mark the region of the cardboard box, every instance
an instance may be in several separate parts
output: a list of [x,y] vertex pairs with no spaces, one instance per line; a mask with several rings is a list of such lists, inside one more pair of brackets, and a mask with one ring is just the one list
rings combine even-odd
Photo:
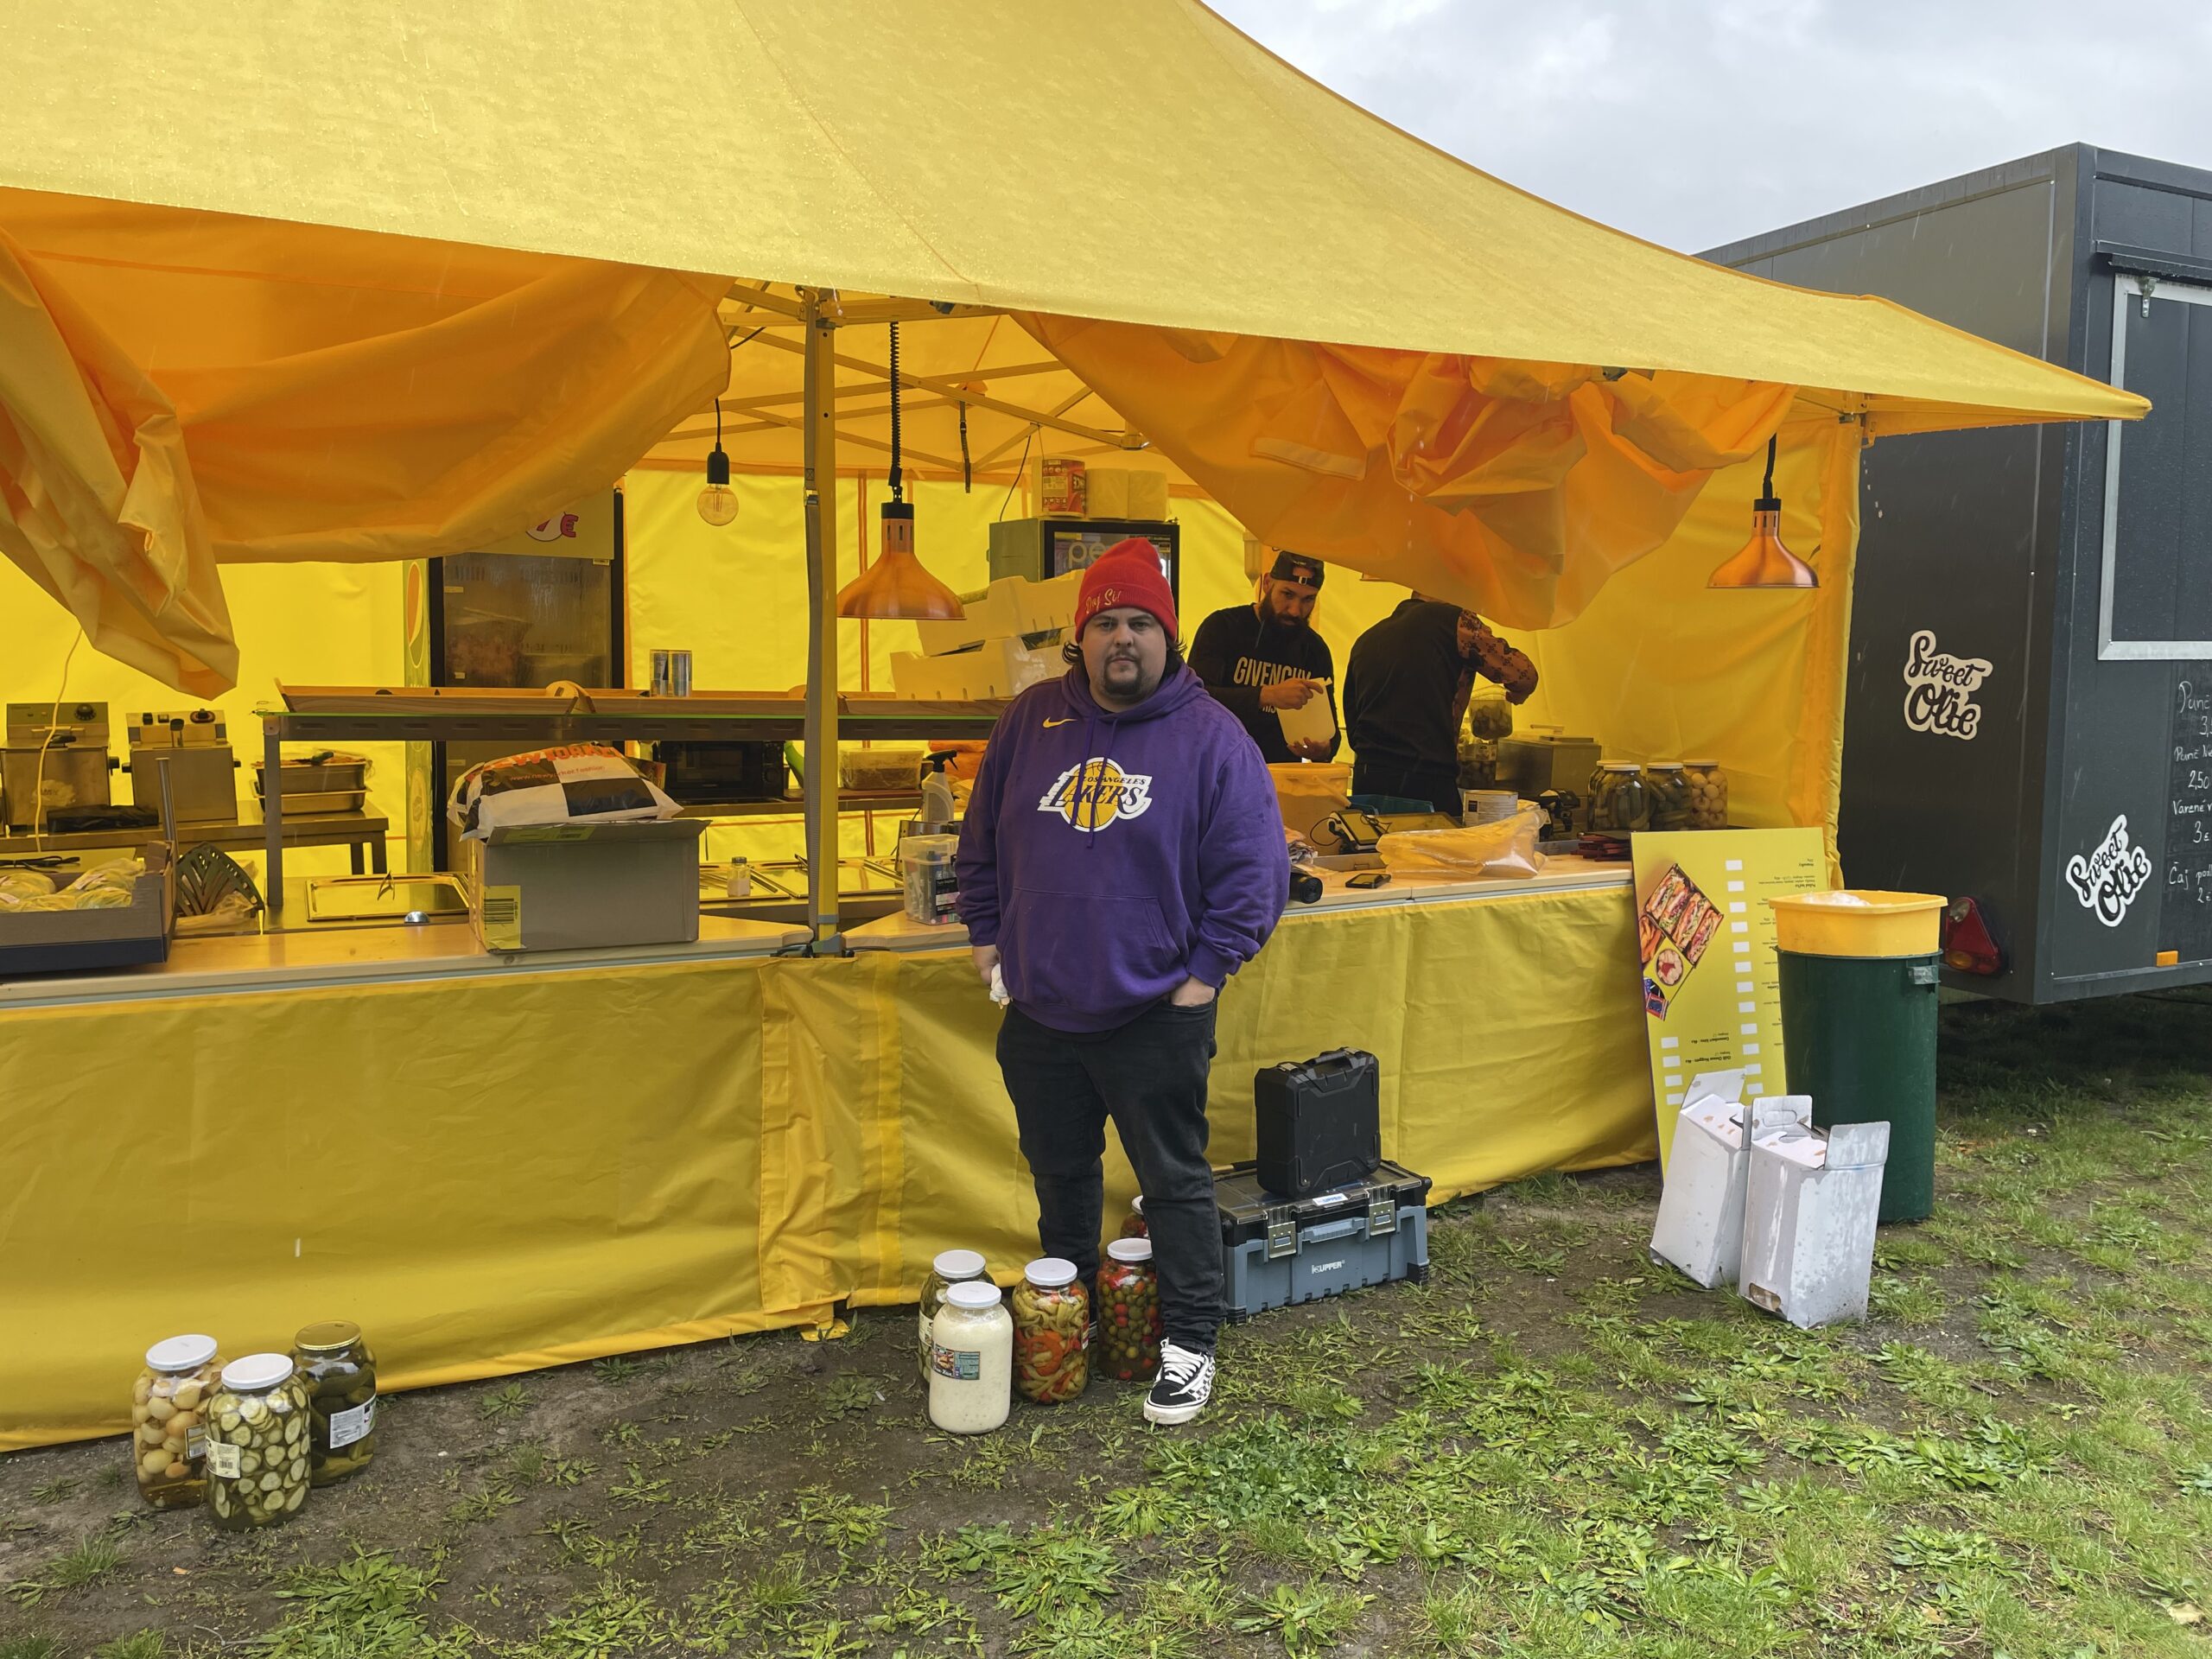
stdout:
[[[71,912],[0,912],[0,978],[41,973],[78,972],[166,960],[174,912],[173,874],[166,847],[156,842],[136,850],[147,869],[135,882],[131,903],[124,907]],[[65,886],[80,873],[64,870],[60,874]],[[88,855],[92,862],[106,861],[111,854]]]
[[699,932],[699,843],[707,824],[701,818],[657,822],[513,826],[493,829],[486,839],[463,838],[463,878],[478,938],[486,950],[498,952],[600,948],[696,942]]
[[1313,826],[1349,804],[1352,767],[1344,762],[1271,764],[1268,768],[1286,828],[1295,835],[1308,836]]

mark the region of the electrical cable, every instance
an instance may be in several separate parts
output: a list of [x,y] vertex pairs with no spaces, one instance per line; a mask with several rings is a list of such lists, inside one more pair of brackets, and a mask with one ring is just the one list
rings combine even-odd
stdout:
[[77,646],[86,638],[81,626],[73,636],[65,655],[60,671],[60,678],[50,710],[47,730],[40,748],[35,779],[33,803],[33,837],[35,852],[42,851],[42,836],[47,810],[43,791],[43,779],[47,752],[54,746],[60,708],[66,694],[67,676]]
[[889,324],[888,367],[890,382],[890,465],[888,480],[894,503],[904,503],[901,469],[901,402],[899,364],[899,324],[895,321]]
[[1032,443],[1036,436],[1039,428],[1033,423],[1025,439],[1021,455],[1018,461],[1014,479],[1009,484],[995,519],[1002,520],[1014,489],[1023,477]]
[[972,465],[970,458],[968,421],[968,406],[964,401],[958,404],[958,435],[963,469],[963,493],[972,493]]

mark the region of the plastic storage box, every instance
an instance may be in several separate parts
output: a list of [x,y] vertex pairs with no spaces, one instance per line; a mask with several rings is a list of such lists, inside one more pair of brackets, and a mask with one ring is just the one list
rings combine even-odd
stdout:
[[1280,1198],[1297,1198],[1367,1179],[1379,1164],[1379,1064],[1372,1053],[1338,1048],[1301,1062],[1287,1062],[1258,1071],[1255,1078],[1256,1172],[1264,1190]]
[[1255,1163],[1243,1163],[1216,1173],[1216,1194],[1223,1235],[1227,1318],[1235,1324],[1264,1311],[1395,1281],[1426,1279],[1427,1264],[1426,1200],[1432,1181],[1386,1160],[1368,1179],[1296,1200],[1281,1199],[1261,1186]]

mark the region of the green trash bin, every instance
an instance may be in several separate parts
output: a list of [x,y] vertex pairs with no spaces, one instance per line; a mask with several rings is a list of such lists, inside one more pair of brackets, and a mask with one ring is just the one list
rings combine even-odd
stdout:
[[1811,1096],[1815,1125],[1887,1121],[1891,1132],[1878,1214],[1880,1223],[1926,1219],[1933,1209],[1939,942],[1942,897],[1915,893],[1842,891],[1776,898],[1781,1009],[1789,1093]]

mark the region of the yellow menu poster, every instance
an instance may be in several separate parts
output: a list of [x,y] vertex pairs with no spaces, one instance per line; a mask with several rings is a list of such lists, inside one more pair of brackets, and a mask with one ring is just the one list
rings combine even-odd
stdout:
[[1639,833],[1631,838],[1642,979],[1662,1169],[1687,1085],[1697,1073],[1739,1068],[1745,1073],[1745,1098],[1786,1092],[1774,917],[1768,898],[1815,890],[1827,885],[1823,837],[1816,828]]

